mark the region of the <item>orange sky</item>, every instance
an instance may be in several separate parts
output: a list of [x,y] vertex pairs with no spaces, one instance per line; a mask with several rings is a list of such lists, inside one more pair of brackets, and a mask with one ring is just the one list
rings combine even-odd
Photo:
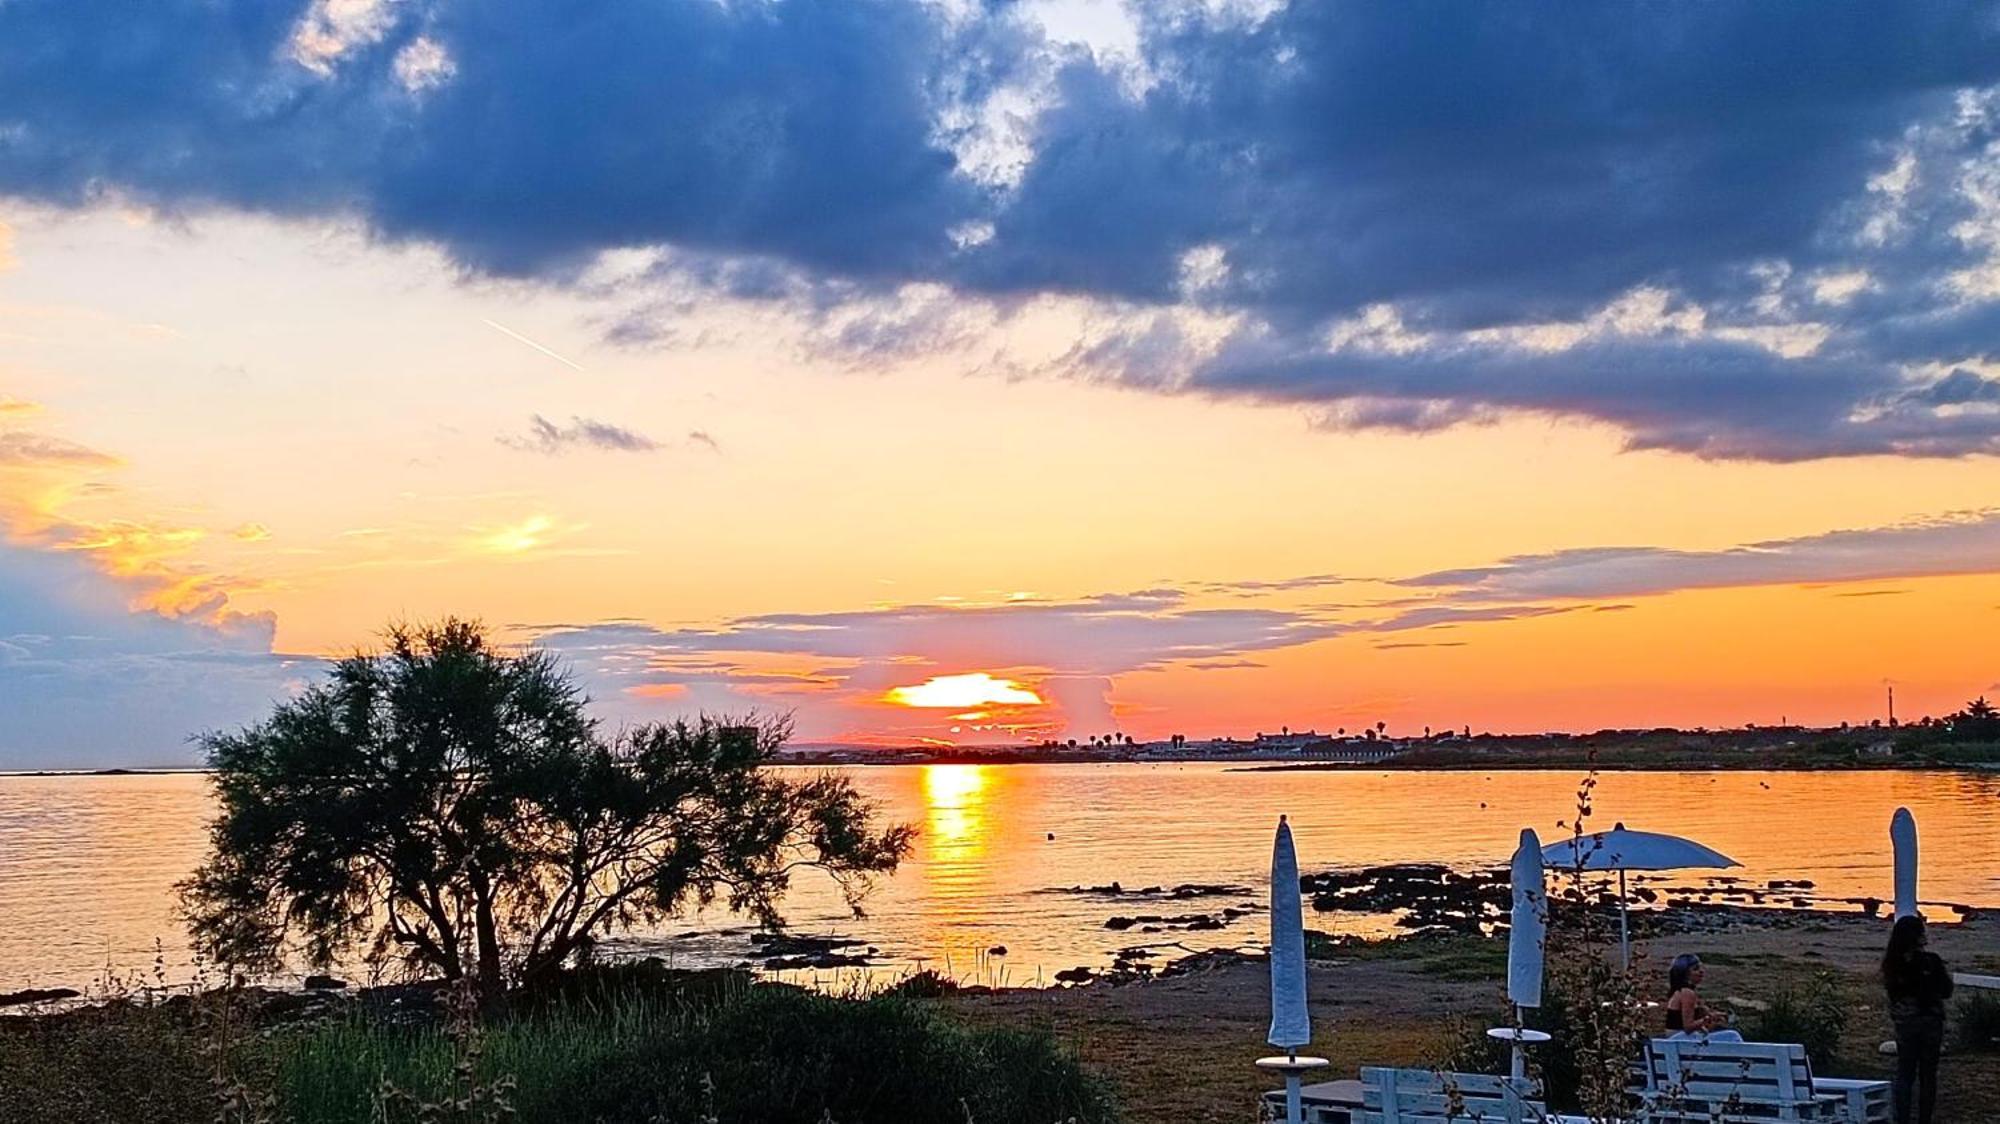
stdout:
[[[687,312],[672,347],[617,348],[595,330],[605,310],[575,293],[464,280],[426,251],[381,249],[343,231],[228,218],[169,224],[110,212],[13,217],[12,266],[0,280],[0,465],[9,557],[38,556],[88,575],[85,597],[290,656],[343,652],[396,618],[470,614],[568,652],[609,714],[644,718],[689,709],[792,709],[807,740],[1208,735],[1374,724],[1509,730],[1869,719],[1893,680],[1907,716],[1944,711],[1995,685],[1988,641],[2000,606],[2000,466],[1989,459],[1856,458],[1788,464],[1706,462],[1671,453],[1624,452],[1608,430],[1529,416],[1420,436],[1321,432],[1296,410],[996,374],[991,348],[1024,358],[1059,351],[1082,313],[1051,301],[961,348],[862,368],[807,346],[808,327],[718,299]],[[894,693],[942,675],[1011,680],[1015,693],[943,707],[900,706]],[[584,442],[584,419],[614,426],[646,447]],[[1534,556],[1478,581],[1412,578]],[[294,664],[250,703],[311,672]],[[1638,548],[1602,564],[1577,551]]]

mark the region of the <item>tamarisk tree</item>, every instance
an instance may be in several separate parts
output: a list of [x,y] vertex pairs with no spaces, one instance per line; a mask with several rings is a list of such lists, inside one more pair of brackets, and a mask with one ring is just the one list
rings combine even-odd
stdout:
[[877,826],[871,806],[842,778],[824,774],[794,779],[765,768],[790,731],[783,721],[731,725],[711,718],[633,728],[602,737],[575,682],[550,653],[497,648],[477,623],[448,619],[433,625],[391,628],[386,651],[341,659],[328,676],[247,729],[203,737],[219,807],[205,864],[179,888],[196,947],[248,969],[274,969],[293,950],[318,967],[363,950],[370,962],[476,982],[487,995],[549,973],[609,930],[651,922],[719,901],[770,926],[781,924],[777,906],[796,869],[813,866],[831,874],[857,912],[873,875],[893,871],[910,844],[911,828]]

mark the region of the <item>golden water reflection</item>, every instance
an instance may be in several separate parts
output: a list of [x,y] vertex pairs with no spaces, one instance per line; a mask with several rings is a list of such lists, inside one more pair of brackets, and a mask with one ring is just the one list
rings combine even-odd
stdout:
[[[1281,812],[1290,815],[1304,870],[1413,861],[1504,864],[1523,825],[1554,839],[1574,809],[1574,772],[1238,772],[1214,765],[1108,764],[1033,766],[863,766],[844,771],[890,822],[913,824],[919,836],[901,871],[879,881],[862,920],[854,918],[829,880],[800,875],[784,912],[798,930],[847,934],[878,946],[900,971],[920,960],[961,977],[1030,984],[1068,966],[1103,963],[1122,945],[1174,941],[1197,949],[1263,941],[1261,915],[1209,932],[1109,931],[1112,916],[1206,912],[1264,897],[1273,825]],[[144,970],[159,938],[171,963],[185,960],[170,889],[200,859],[210,800],[199,776],[0,777],[0,988],[86,983],[104,969]],[[2000,775],[1886,771],[1836,773],[1613,773],[1597,789],[1597,821],[1686,834],[1742,861],[1746,880],[1811,879],[1820,897],[1890,894],[1889,816],[1901,804],[1915,811],[1923,841],[1922,899],[2000,907]],[[742,958],[741,938],[702,945],[681,934],[742,923],[719,915],[682,919],[624,942],[632,951],[682,957]],[[1128,889],[1196,882],[1237,884],[1243,895],[1166,901],[1061,892],[1116,881]],[[1309,925],[1352,933],[1387,932],[1388,917],[1309,914]]]

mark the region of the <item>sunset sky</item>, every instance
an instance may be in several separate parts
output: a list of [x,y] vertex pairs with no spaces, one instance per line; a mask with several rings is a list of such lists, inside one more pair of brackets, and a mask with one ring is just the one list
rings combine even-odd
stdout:
[[567,656],[610,723],[696,712],[792,711],[802,741],[908,744],[1389,725],[1517,731],[1873,719],[1893,682],[1903,716],[1947,712],[2000,676],[2000,14],[1978,5],[1525,5],[723,0],[394,0],[71,2],[0,2],[0,769],[192,763],[194,732],[248,722],[393,620],[464,614]]

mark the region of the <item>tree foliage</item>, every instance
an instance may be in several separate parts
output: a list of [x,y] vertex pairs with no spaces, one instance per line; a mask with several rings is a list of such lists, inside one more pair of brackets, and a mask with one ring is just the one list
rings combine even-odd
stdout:
[[718,900],[773,927],[792,873],[804,865],[828,871],[857,910],[872,875],[893,870],[911,842],[911,828],[876,826],[871,806],[844,779],[824,774],[793,780],[765,767],[790,731],[782,720],[733,725],[710,717],[600,734],[574,681],[550,653],[497,648],[477,623],[448,619],[433,625],[392,628],[383,653],[354,655],[257,726],[204,738],[218,803],[208,860],[180,889],[196,945],[229,962],[268,970],[295,948],[314,965],[328,965],[361,947],[370,959],[452,979],[473,978],[488,992],[546,974],[615,928],[656,921]]

